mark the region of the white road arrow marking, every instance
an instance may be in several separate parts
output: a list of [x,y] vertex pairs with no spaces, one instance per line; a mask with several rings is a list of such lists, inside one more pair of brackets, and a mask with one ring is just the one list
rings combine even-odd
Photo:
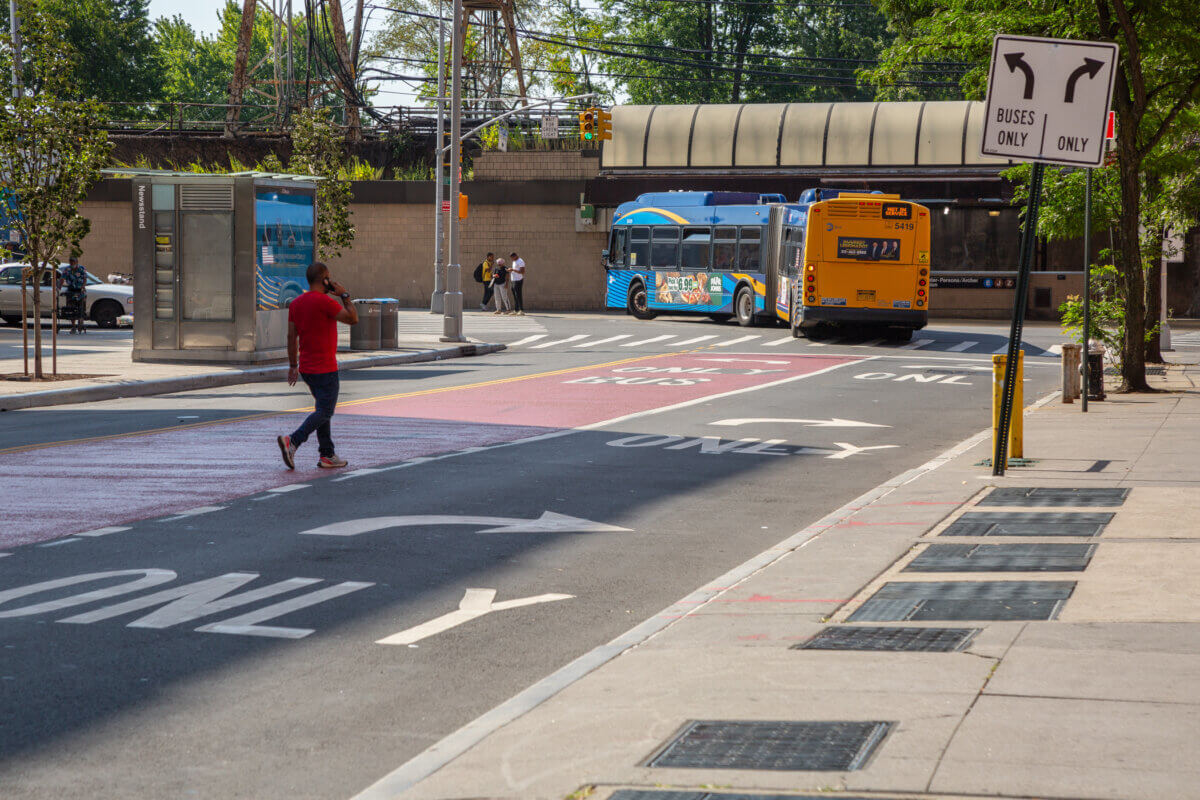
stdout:
[[552,593],[493,603],[497,591],[493,589],[469,588],[465,593],[458,610],[405,630],[379,640],[375,643],[386,645],[410,645],[492,612],[568,599],[573,599],[573,595]]
[[786,423],[801,424],[813,427],[863,427],[886,428],[892,427],[887,425],[834,418],[826,420],[791,418],[733,418],[713,422],[708,424],[716,426],[739,426],[747,424],[766,423]]
[[477,532],[482,533],[559,533],[628,532],[630,529],[545,511],[540,518],[529,520],[515,518],[457,515],[421,515],[374,517],[349,520],[302,531],[300,535],[352,536],[397,527],[420,527],[442,525],[468,525],[493,526]]

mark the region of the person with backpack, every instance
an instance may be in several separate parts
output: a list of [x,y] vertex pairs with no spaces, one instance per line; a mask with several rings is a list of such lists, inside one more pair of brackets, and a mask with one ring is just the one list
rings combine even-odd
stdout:
[[66,317],[71,321],[70,334],[83,334],[86,314],[86,303],[88,274],[85,268],[80,265],[77,257],[72,256],[69,260],[69,264],[63,271],[62,276],[64,285],[63,292],[66,302],[64,310]]
[[494,313],[498,315],[514,313],[509,285],[509,272],[503,258],[496,260],[492,270],[491,284],[494,290],[496,309]]
[[486,311],[489,303],[493,296],[492,276],[494,257],[494,253],[490,252],[486,254],[485,258],[475,269],[473,276],[475,281],[484,285],[484,291],[480,306],[480,311]]

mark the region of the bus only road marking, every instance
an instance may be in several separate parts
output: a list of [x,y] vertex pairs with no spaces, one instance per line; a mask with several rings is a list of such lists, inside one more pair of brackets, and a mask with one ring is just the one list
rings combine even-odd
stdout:
[[784,439],[759,440],[754,438],[745,438],[733,441],[727,441],[715,436],[689,438],[675,435],[641,434],[608,441],[607,446],[631,448],[656,447],[668,450],[696,450],[701,454],[712,455],[730,453],[776,456],[803,455],[821,455],[828,459],[843,460],[855,455],[883,449],[894,449],[897,445],[885,445],[861,447],[846,442],[834,442],[835,448],[810,447],[786,444]]

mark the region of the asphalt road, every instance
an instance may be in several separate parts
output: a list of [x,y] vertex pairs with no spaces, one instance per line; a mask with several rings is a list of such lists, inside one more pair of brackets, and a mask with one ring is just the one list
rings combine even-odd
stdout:
[[[333,474],[315,469],[316,441],[302,447],[294,474],[283,469],[273,439],[302,418],[307,395],[280,383],[0,414],[0,493],[7,523],[0,534],[0,780],[4,797],[348,798],[442,738],[590,649],[609,641],[703,584],[896,474],[917,465],[990,424],[990,356],[1005,344],[1005,325],[936,324],[905,346],[859,339],[790,340],[784,328],[747,329],[676,317],[640,322],[617,314],[487,319],[471,314],[467,326],[513,346],[489,357],[346,373],[333,435],[350,468]],[[1056,327],[1027,327],[1026,402],[1054,389],[1059,375]]]

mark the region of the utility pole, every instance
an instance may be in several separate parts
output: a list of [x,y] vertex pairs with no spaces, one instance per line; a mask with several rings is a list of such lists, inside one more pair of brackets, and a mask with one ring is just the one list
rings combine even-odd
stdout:
[[445,157],[443,150],[445,106],[445,54],[443,4],[439,2],[438,83],[437,95],[435,105],[437,117],[435,155],[435,225],[434,262],[435,284],[431,300],[431,313],[438,314],[444,313],[445,269],[442,261],[444,238],[442,205],[445,194],[443,186],[444,173],[443,164]]
[[12,77],[12,96],[14,100],[19,99],[23,96],[22,74],[23,70],[22,57],[22,46],[20,34],[20,21],[17,8],[17,0],[9,0],[10,22],[10,31],[13,50]]
[[462,330],[463,298],[461,288],[460,244],[459,239],[460,222],[457,208],[461,185],[461,120],[463,41],[463,0],[453,0],[452,35],[451,128],[451,168],[448,261],[446,271],[446,291],[444,295],[444,323],[442,341],[453,342],[465,342]]

